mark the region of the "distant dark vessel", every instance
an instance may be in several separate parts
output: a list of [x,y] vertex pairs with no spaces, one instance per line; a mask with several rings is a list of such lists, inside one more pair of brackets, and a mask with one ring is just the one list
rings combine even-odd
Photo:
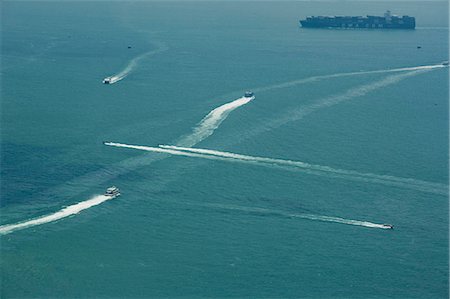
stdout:
[[250,98],[254,96],[254,93],[250,91],[246,91],[248,92],[245,92],[244,97],[246,98]]
[[369,16],[371,15],[363,16],[309,16],[304,20],[300,20],[301,26],[307,28],[350,28],[383,29],[415,29],[415,18],[408,16],[401,16],[391,15],[391,12],[388,10],[383,17],[379,16]]

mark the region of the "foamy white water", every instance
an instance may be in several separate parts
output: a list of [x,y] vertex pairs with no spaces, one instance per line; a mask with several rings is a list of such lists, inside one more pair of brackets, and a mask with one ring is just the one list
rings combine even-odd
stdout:
[[162,145],[159,147],[153,147],[109,142],[104,145],[161,153],[165,153],[173,155],[190,157],[231,162],[245,163],[249,163],[267,167],[282,167],[282,169],[293,171],[301,171],[305,173],[310,174],[364,182],[369,183],[386,185],[432,193],[443,195],[447,195],[448,191],[448,186],[442,184],[409,178],[404,178],[386,175],[381,175],[370,173],[363,173],[351,170],[337,169],[326,166],[310,164],[305,162],[279,159],[251,156],[205,149],[191,148]]
[[316,221],[336,223],[348,225],[359,226],[370,228],[385,229],[390,229],[389,227],[382,224],[365,221],[349,219],[339,217],[335,217],[322,215],[318,215],[302,213],[293,213],[277,210],[268,209],[255,207],[247,207],[230,205],[214,204],[198,204],[204,206],[221,209],[243,211],[243,212],[263,214],[274,215],[291,218],[298,218]]
[[[258,92],[279,88],[285,88],[300,84],[331,78],[349,76],[369,74],[410,71],[411,72],[399,77],[389,77],[383,80],[351,90],[344,94],[328,98],[323,101],[297,111],[288,119],[276,120],[271,126],[277,126],[289,121],[298,119],[319,108],[330,106],[354,97],[363,95],[375,89],[392,84],[410,76],[415,75],[417,71],[424,71],[446,67],[440,64],[433,65],[381,70],[344,73],[312,77],[304,79],[253,89]],[[194,129],[191,134],[181,139],[177,144],[184,147],[190,147],[195,145],[213,134],[214,132],[233,110],[246,104],[255,98],[240,98],[213,109]],[[17,230],[58,220],[77,213],[80,211],[96,205],[94,198],[68,207],[53,214],[28,221],[7,225],[0,226],[0,234],[5,234]],[[249,159],[216,155],[196,153],[142,146],[136,146],[117,143],[109,143],[110,146],[123,147],[154,152],[167,153],[173,155],[186,156],[199,158],[229,161],[231,159],[238,161],[252,163],[275,163],[267,161],[256,161]],[[143,164],[141,160],[132,158],[121,162],[118,168],[112,173],[107,170],[101,170],[82,178],[85,185],[97,181],[103,182]],[[148,56],[162,52],[169,49],[161,43],[159,49],[147,52],[131,60],[124,70],[115,75],[111,76],[111,83],[117,82],[125,78],[138,64],[141,60]],[[422,191],[447,195],[449,186],[425,181],[426,185],[416,184],[416,189]],[[400,187],[411,186],[411,180],[417,182],[418,180],[399,178],[395,179],[407,180],[409,182],[397,181],[388,175],[389,179],[369,178],[371,183],[384,183],[389,182]],[[297,161],[291,161],[303,166],[307,173],[318,175],[322,175],[325,168],[332,169],[325,166],[313,165]],[[353,177],[337,173],[340,178],[344,178],[360,180],[367,180],[359,174]],[[71,213],[67,209],[73,207],[82,208],[77,212]],[[308,168],[308,166],[322,167],[323,169]],[[336,173],[334,168],[329,174]],[[145,164],[151,163],[145,160]],[[83,208],[85,202],[87,207]],[[97,179],[92,179],[94,175]],[[258,157],[262,159],[271,159],[265,158]],[[240,156],[245,155],[234,154]]]
[[194,128],[193,132],[179,141],[178,144],[184,146],[192,146],[200,142],[208,137],[214,133],[214,132],[233,110],[244,105],[248,103],[256,97],[242,97],[230,102],[222,105],[214,109],[203,118],[198,125]]
[[161,43],[159,45],[158,49],[146,52],[132,59],[124,69],[118,73],[114,75],[107,77],[110,78],[110,84],[113,84],[125,78],[131,72],[137,67],[140,61],[147,57],[167,50],[168,48],[167,46]]
[[52,222],[65,218],[69,216],[77,214],[84,210],[91,208],[113,198],[114,197],[99,195],[88,200],[80,202],[76,204],[68,206],[59,211],[52,214],[33,219],[27,221],[14,224],[9,224],[0,226],[0,235],[4,235],[10,233],[14,231],[23,229]]
[[[254,97],[248,98],[243,97],[220,106],[211,111],[199,124],[190,135],[186,136],[179,144],[192,146],[203,140],[212,134],[226,118],[230,112],[254,99]],[[53,214],[39,218],[14,224],[0,226],[0,234],[6,234],[18,230],[58,220],[77,213],[82,210],[92,207],[102,202],[96,203],[100,199],[106,196],[99,196],[99,197],[73,205]],[[88,184],[92,182],[104,182],[120,174],[122,174],[142,165],[152,163],[148,158],[144,160],[141,157],[124,160],[111,171],[112,167],[95,172],[81,178],[84,184]],[[141,150],[165,153],[173,155],[177,155],[179,151],[173,151],[141,146],[133,146],[116,143],[104,143],[107,145],[119,147],[126,147]],[[128,65],[126,69],[119,74],[126,76],[132,70],[139,60],[148,55],[160,52],[166,49],[162,48],[145,54],[138,57]],[[191,154],[190,157],[197,157],[197,154]],[[74,213],[78,208],[82,209]],[[111,199],[108,196],[105,200]]]
[[171,149],[167,149],[156,147],[144,146],[138,145],[134,145],[112,142],[105,142],[104,144],[108,146],[112,146],[114,147],[134,149],[139,150],[151,152],[171,154],[170,155],[191,157],[208,159],[213,160],[219,160],[226,161],[230,159],[228,158],[215,156],[211,155],[207,155],[195,153],[193,153],[185,151],[180,151]]

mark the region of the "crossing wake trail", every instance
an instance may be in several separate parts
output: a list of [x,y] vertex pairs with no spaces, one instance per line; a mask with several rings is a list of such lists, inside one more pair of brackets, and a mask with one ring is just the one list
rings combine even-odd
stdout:
[[292,87],[298,85],[330,79],[344,77],[359,76],[363,75],[378,74],[399,73],[405,72],[420,71],[424,71],[443,68],[448,67],[442,64],[433,64],[435,65],[430,65],[410,67],[399,68],[378,70],[368,71],[360,71],[354,72],[340,73],[325,75],[320,75],[281,83],[260,87],[258,87],[251,89],[255,92],[261,92]]
[[161,153],[164,153],[173,155],[222,161],[253,164],[266,167],[274,167],[292,171],[299,171],[309,174],[363,182],[374,184],[380,184],[442,195],[447,195],[448,191],[448,186],[443,184],[425,181],[409,178],[405,178],[387,175],[382,175],[370,173],[363,173],[352,170],[337,169],[331,167],[313,164],[297,161],[270,158],[250,156],[227,152],[206,149],[192,148],[162,145],[159,147],[153,147],[109,142],[104,145]]
[[[65,184],[63,188],[59,188],[53,193],[67,192],[70,186],[94,186],[108,181],[118,176],[129,172],[137,168],[148,165],[165,157],[155,157],[141,156],[124,160],[107,168],[92,172],[85,175]],[[232,111],[254,99],[254,97],[243,97],[222,105],[210,111],[194,129],[192,133],[184,137],[178,144],[185,146],[192,146],[210,136],[220,125]],[[55,221],[78,213],[83,210],[97,205],[111,198],[104,196],[99,196],[92,199],[75,204],[53,214],[34,219],[28,221],[0,226],[0,235],[9,233],[18,230]],[[70,194],[76,194],[76,188],[69,191]],[[163,148],[161,152],[167,152]]]
[[[212,109],[194,128],[193,132],[183,137],[173,146],[149,147],[109,142],[104,144],[111,146],[128,148],[165,154],[242,163],[249,163],[269,167],[277,167],[292,171],[301,171],[308,174],[319,175],[393,186],[444,195],[448,195],[448,186],[441,184],[412,179],[358,172],[350,170],[336,169],[330,167],[305,163],[303,162],[250,156],[204,149],[196,149],[191,147],[211,136],[232,111],[249,103],[255,97],[242,97]],[[328,107],[353,98],[363,96],[369,92],[397,82],[411,76],[424,72],[444,67],[443,65],[431,65],[414,67],[372,71],[353,72],[312,77],[254,89],[255,93],[280,88],[287,88],[299,84],[340,77],[380,73],[392,73],[401,72],[387,77],[387,78],[350,89],[344,93],[329,97],[287,113],[280,118],[267,124],[269,129],[300,118],[321,108]],[[78,186],[94,186],[108,181],[139,167],[147,165],[164,158],[163,156],[155,157],[142,156],[127,159],[103,169],[92,172],[68,182],[64,186],[53,190],[54,194],[72,188],[69,193],[74,194],[79,191]],[[59,211],[49,215],[13,224],[7,224],[0,226],[0,234],[7,234],[14,231],[59,220],[100,204],[111,198],[103,196],[98,196],[67,207]],[[110,77],[110,83],[115,83],[123,79],[135,69],[144,58],[164,51],[168,49],[164,44],[159,44],[159,48],[145,53],[132,59],[122,71]],[[337,223],[340,218],[327,217]]]

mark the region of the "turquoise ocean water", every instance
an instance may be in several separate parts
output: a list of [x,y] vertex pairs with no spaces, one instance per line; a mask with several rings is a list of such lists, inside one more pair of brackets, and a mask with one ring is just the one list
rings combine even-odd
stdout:
[[[447,2],[127,2],[26,2],[2,2],[1,205],[1,297],[6,298],[38,297],[43,298],[205,297],[298,298],[448,298],[448,69],[439,64],[448,58],[448,6]],[[297,21],[309,15],[380,15],[386,10],[417,17],[417,30],[301,30]],[[154,152],[160,144],[215,150],[219,152],[194,152],[178,148],[171,153]],[[101,194],[112,184],[121,188],[122,196],[107,201]],[[100,83],[108,75],[119,81],[109,86]],[[246,90],[254,90],[256,98],[249,100],[241,97]],[[118,142],[125,147],[105,146],[103,141]],[[393,223],[395,230],[384,229],[382,223]],[[149,146],[135,150],[128,145]]]

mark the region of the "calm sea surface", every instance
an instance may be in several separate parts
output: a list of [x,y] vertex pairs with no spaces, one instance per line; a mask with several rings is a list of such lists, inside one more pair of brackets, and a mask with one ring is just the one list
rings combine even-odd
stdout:
[[[448,58],[448,4],[444,2],[113,2],[26,2],[2,2],[1,209],[1,298],[199,297],[306,298],[448,298],[448,69],[440,64]],[[417,30],[306,30],[298,27],[298,20],[309,15],[381,15],[385,10],[417,17]],[[214,153],[194,153],[178,149],[175,155],[132,149],[128,145],[157,147],[162,144],[211,149]],[[108,200],[101,195],[111,184],[120,187],[122,196]],[[103,145],[103,140],[124,144],[125,148]],[[246,90],[255,91],[255,99],[241,98]],[[109,75],[115,83],[111,85],[100,84]],[[394,224],[395,230],[384,229],[384,223]]]

